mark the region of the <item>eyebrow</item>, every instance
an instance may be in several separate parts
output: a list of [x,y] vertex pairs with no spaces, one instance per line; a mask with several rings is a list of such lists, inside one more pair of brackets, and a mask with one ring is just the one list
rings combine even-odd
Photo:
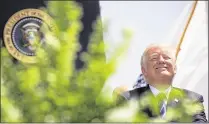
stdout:
[[150,57],[153,56],[159,55],[159,53],[155,52],[156,53],[152,53],[150,56]]
[[165,54],[163,53],[164,54],[160,53],[154,52],[156,53],[153,53],[149,56],[148,57],[150,58],[158,56],[161,54],[163,56],[170,57],[171,58],[173,56],[168,53]]

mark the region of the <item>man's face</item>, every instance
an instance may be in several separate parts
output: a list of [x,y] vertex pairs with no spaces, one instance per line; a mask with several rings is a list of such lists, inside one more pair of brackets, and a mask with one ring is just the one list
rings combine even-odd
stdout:
[[[143,68],[142,66],[142,71],[145,77],[146,78],[151,81],[155,82],[167,81],[171,83],[172,79],[176,72],[175,56],[174,53],[170,52],[168,48],[153,47],[147,50],[145,57],[144,66]],[[163,83],[165,82],[161,82]]]

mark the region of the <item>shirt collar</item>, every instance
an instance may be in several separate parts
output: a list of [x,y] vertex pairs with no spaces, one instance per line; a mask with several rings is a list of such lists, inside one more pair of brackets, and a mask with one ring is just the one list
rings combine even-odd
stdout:
[[[151,90],[155,97],[156,96],[162,91],[160,91],[154,87],[150,85],[149,86]],[[165,93],[167,98],[168,98],[171,90],[171,86],[167,88],[164,92]]]

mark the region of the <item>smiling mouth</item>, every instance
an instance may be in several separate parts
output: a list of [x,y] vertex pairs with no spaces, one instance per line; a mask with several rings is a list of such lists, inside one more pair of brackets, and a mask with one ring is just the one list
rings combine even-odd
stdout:
[[155,69],[167,69],[167,67],[158,67]]

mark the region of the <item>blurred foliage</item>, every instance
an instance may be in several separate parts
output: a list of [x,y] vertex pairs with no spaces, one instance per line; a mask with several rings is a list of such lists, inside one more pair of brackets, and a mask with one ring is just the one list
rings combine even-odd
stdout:
[[[81,47],[78,41],[80,32],[82,29],[82,25],[80,21],[83,9],[76,2],[70,1],[49,1],[46,8],[40,8],[52,16],[57,29],[52,32],[43,26],[42,31],[44,32],[46,45],[42,48],[42,47],[37,48],[36,55],[37,56],[36,63],[30,64],[18,62],[19,63],[13,63],[12,58],[7,51],[6,48],[1,48],[1,122],[148,122],[163,121],[158,118],[151,120],[149,120],[146,114],[138,111],[148,105],[152,106],[156,102],[148,97],[138,102],[131,102],[117,107],[115,103],[117,99],[111,99],[104,94],[100,94],[105,82],[114,72],[119,56],[123,55],[129,44],[132,33],[128,30],[124,30],[123,35],[123,43],[114,51],[116,51],[108,61],[105,60],[105,47],[103,39],[103,35],[107,30],[107,26],[102,26],[101,20],[99,16],[93,26],[94,30],[92,34],[88,47],[88,51],[78,57],[86,63],[83,68],[79,70],[75,69],[75,64],[76,54],[80,49]],[[167,121],[171,120],[175,115],[179,115],[179,109],[168,110],[169,115]],[[136,107],[139,103],[141,107]],[[154,110],[158,110],[154,105]]]
[[82,29],[81,16],[82,18],[82,9],[78,3],[71,1],[49,1],[46,8],[40,8],[52,16],[56,25],[55,30],[52,31],[47,28],[47,25],[43,25],[42,30],[45,35],[45,43],[44,47],[38,47],[36,51],[36,63],[32,64],[22,63],[23,62],[14,63],[12,58],[7,51],[5,47],[1,49],[1,95],[1,122],[90,122],[96,118],[103,119],[105,111],[113,103],[110,99],[106,101],[100,93],[103,87],[105,82],[114,71],[117,58],[122,55],[126,47],[128,47],[130,36],[129,31],[124,31],[125,36],[123,44],[119,46],[114,55],[107,63],[105,59],[105,48],[103,38],[103,33],[106,27],[102,27],[101,19],[98,17],[93,26],[94,32],[92,33],[88,47],[88,51],[79,56],[79,58],[86,63],[83,68],[79,70],[75,69],[75,61],[77,53],[81,47],[78,41],[80,32]]

